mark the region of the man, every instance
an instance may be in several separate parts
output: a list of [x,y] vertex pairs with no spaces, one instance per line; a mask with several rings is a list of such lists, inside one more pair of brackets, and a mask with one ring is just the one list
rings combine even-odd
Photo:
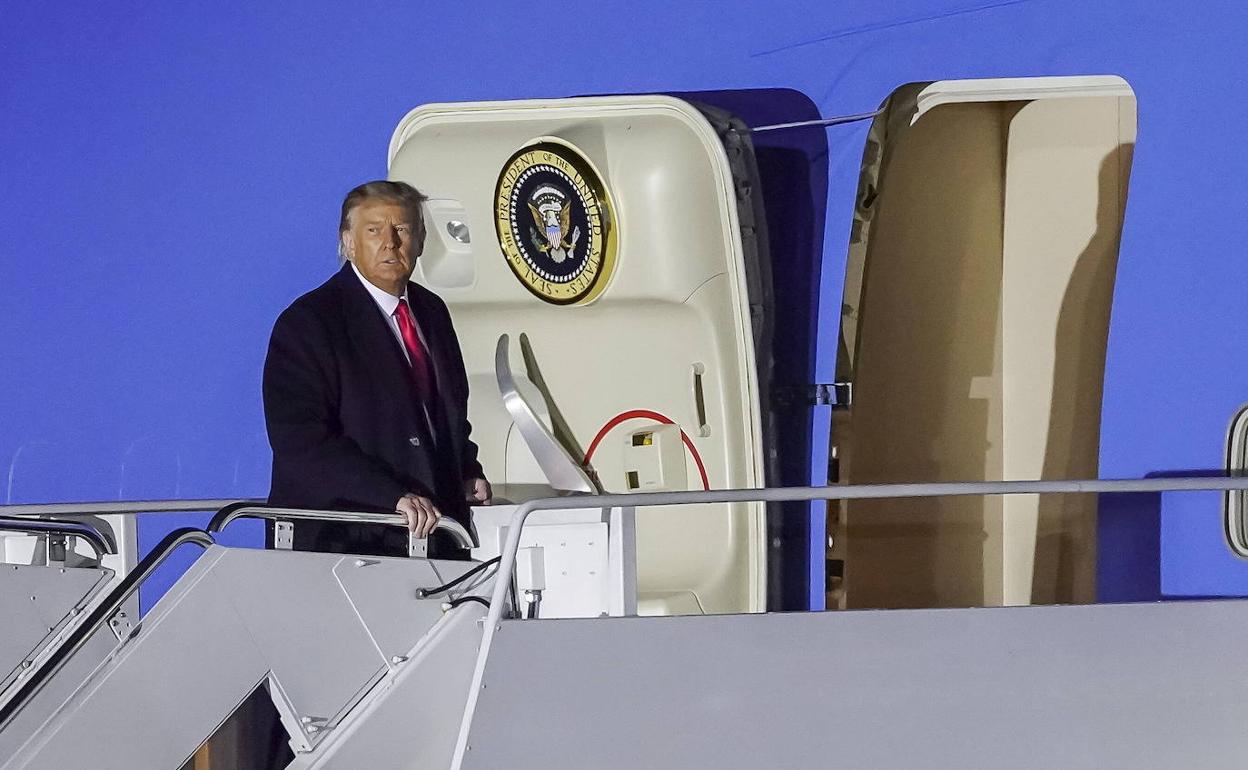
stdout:
[[[468,384],[461,352],[445,304],[431,291],[408,281],[426,238],[421,206],[426,197],[405,182],[373,181],[352,189],[342,204],[338,248],[346,261],[335,276],[295,301],[276,320],[265,364],[263,386],[266,422],[274,457],[269,503],[280,507],[396,512],[404,517],[410,531],[426,537],[445,514],[468,525],[469,504],[490,504],[492,492],[480,466],[467,419]],[[300,523],[295,529],[295,548],[383,555],[407,555],[407,536],[399,528],[333,523]]]

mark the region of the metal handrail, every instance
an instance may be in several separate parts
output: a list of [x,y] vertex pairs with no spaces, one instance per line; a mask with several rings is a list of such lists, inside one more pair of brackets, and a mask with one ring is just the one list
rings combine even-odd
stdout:
[[0,532],[11,532],[27,534],[73,536],[81,539],[91,545],[95,552],[95,558],[97,562],[105,555],[114,555],[118,552],[112,539],[94,527],[86,523],[55,520],[0,516]]
[[501,626],[508,587],[513,583],[516,557],[524,524],[532,513],[542,510],[581,510],[602,508],[664,506],[707,503],[774,502],[803,502],[860,499],[881,499],[1032,494],[1123,493],[1183,491],[1248,491],[1248,477],[1179,477],[1143,479],[918,483],[914,484],[877,484],[832,486],[591,495],[531,500],[518,505],[511,518],[495,578],[473,677],[454,753],[453,766],[459,766],[463,761],[469,730],[482,684],[494,634]]
[[[250,518],[271,519],[275,517],[252,512],[282,512],[285,518],[295,518],[405,526],[405,522],[395,514],[304,510],[267,507],[264,500],[212,499],[193,499],[189,500],[160,500],[0,505],[0,517],[28,517],[114,515],[130,515],[154,513],[198,512],[212,510],[216,512],[207,529],[208,532],[217,532],[235,518]],[[462,548],[478,547],[474,535],[455,520],[443,518],[437,528],[448,532]]]
[[[272,521],[295,519],[375,524],[406,528],[406,521],[398,513],[376,513],[277,508],[247,503],[239,503],[225,506],[214,515],[205,530],[210,533],[218,533],[231,522],[240,518],[262,519]],[[453,537],[461,548],[471,549],[478,546],[474,535],[460,523],[448,517],[442,517],[434,529],[444,531]]]
[[[25,704],[35,697],[69,660],[123,605],[146,579],[181,545],[190,543],[206,548],[216,543],[211,533],[219,532],[232,521],[241,518],[276,520],[297,519],[381,524],[406,528],[406,522],[396,514],[272,508],[247,501],[188,500],[184,501],[150,501],[107,503],[0,506],[0,510],[21,509],[19,516],[42,516],[54,512],[60,515],[87,514],[93,515],[126,514],[169,511],[201,511],[213,504],[224,503],[210,521],[207,531],[191,528],[183,528],[172,531],[144,557],[66,637],[35,672],[0,707],[0,732],[6,729]],[[459,522],[443,517],[435,528],[448,532],[462,548],[473,548],[477,545],[473,534]],[[88,537],[77,530],[90,530],[84,525],[14,517],[14,522],[28,528],[57,524],[73,529],[73,534]]]
[[[1248,478],[1188,477],[1144,479],[893,484],[592,495],[531,500],[519,505],[512,515],[496,578],[455,753],[456,761],[461,761],[495,631],[500,627],[508,586],[512,583],[522,527],[532,513],[541,510],[580,510],[600,508],[660,506],[705,503],[768,502],[1034,494],[1118,493],[1186,491],[1248,491]],[[206,547],[215,544],[212,536],[201,530],[185,528],[170,532],[84,619],[9,700],[0,705],[0,732],[7,728],[18,712],[24,707],[107,620],[114,615],[145,579],[181,544],[191,543]],[[264,508],[249,501],[223,500],[170,500],[105,503],[76,503],[0,506],[0,516],[105,515],[221,509],[213,518],[214,531],[243,516],[284,513],[287,517],[358,522],[405,526],[394,514],[347,513]],[[441,522],[455,524],[463,532],[455,533],[462,544],[472,545],[471,533],[450,519]]]
[[241,500],[234,498],[226,499],[152,500],[144,501],[120,501],[0,505],[0,516],[39,516],[132,515],[136,514],[214,511],[233,504],[244,503],[255,505],[264,504],[263,500]]
[[213,538],[202,530],[191,528],[181,528],[171,532],[91,610],[79,625],[74,628],[49,656],[43,665],[33,673],[9,699],[0,705],[0,732],[4,731],[27,703],[40,692],[52,677],[61,670],[68,661],[113,615],[117,613],[143,582],[181,545],[190,543],[206,548],[215,544]]

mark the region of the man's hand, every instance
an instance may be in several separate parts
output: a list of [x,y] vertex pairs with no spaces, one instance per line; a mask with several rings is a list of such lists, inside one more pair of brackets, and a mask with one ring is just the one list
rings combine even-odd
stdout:
[[490,505],[492,502],[492,490],[491,486],[487,480],[483,478],[475,478],[464,481],[464,491],[466,501],[473,504],[484,505]]
[[396,503],[396,511],[405,518],[410,532],[420,537],[426,537],[434,531],[442,515],[430,499],[411,493],[407,493]]

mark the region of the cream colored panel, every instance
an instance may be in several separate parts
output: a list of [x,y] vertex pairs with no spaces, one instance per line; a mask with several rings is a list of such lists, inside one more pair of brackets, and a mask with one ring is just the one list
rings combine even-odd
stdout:
[[[682,101],[658,97],[617,97],[609,99],[574,99],[551,101],[425,106],[408,115],[395,134],[407,137],[392,154],[390,177],[412,182],[433,199],[460,202],[472,238],[466,258],[474,263],[476,280],[471,286],[443,285],[428,281],[449,302],[491,303],[514,302],[528,308],[532,297],[504,267],[493,229],[493,195],[499,171],[516,150],[540,137],[553,136],[573,143],[593,162],[612,190],[621,231],[620,266],[610,291],[610,301],[653,299],[682,302],[706,279],[719,272],[741,270],[735,214],[728,220],[730,178],[716,137],[700,116]],[[737,242],[737,253],[726,255],[726,238]]]
[[1024,78],[997,78],[938,81],[926,85],[915,97],[914,112],[910,120],[911,125],[918,122],[925,113],[941,105],[960,103],[1016,102],[1020,104],[1049,99],[1088,98],[1110,99],[1119,98],[1135,99],[1131,87],[1122,77],[1112,75],[1032,77]]
[[[1135,123],[1133,97],[1051,99],[1024,104],[1010,119],[1007,150],[1002,293],[1004,434],[1003,471],[1005,479],[1097,477],[1101,402],[1106,341]],[[1002,599],[1004,604],[1095,600],[1096,500],[1094,496],[1009,497],[1004,500]]]
[[[390,177],[411,182],[431,196],[429,270],[416,277],[439,293],[450,305],[471,379],[470,417],[486,471],[494,482],[533,483],[535,466],[519,447],[493,381],[493,354],[499,334],[511,334],[512,369],[540,391],[552,432],[580,459],[609,420],[627,412],[648,409],[676,422],[690,439],[713,488],[763,485],[753,345],[748,326],[741,249],[726,160],[711,127],[687,104],[667,97],[615,97],[547,101],[425,106],[414,111],[398,126],[391,150]],[[611,193],[617,217],[619,244],[617,269],[603,296],[583,306],[555,306],[537,299],[524,288],[506,265],[494,232],[492,207],[498,174],[515,151],[541,137],[553,137],[575,145],[596,168]],[[681,612],[697,606],[710,613],[763,610],[765,583],[762,506],[638,509],[639,601],[650,612]],[[626,491],[624,440],[629,432],[656,423],[647,415],[619,422],[597,445],[591,463],[607,491]],[[701,363],[709,435],[699,435],[690,371]],[[693,451],[686,449],[688,488],[703,487]],[[451,236],[451,220],[467,225],[467,245]],[[528,353],[517,343],[525,335]]]

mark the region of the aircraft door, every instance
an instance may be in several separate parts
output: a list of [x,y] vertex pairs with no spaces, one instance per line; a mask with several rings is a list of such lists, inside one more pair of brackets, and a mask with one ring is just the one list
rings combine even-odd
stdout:
[[[442,296],[451,310],[471,381],[470,418],[486,471],[500,496],[518,500],[551,492],[500,399],[494,359],[498,338],[509,334],[514,383],[569,455],[582,462],[604,491],[619,492],[764,486],[757,370],[741,236],[730,164],[718,137],[700,112],[684,100],[657,96],[618,96],[535,101],[425,105],[410,112],[393,133],[389,160],[390,178],[410,182],[428,195],[426,247],[414,278]],[[639,611],[656,614],[762,611],[765,607],[764,513],[761,504],[640,509],[637,518]]]
[[[852,383],[852,407],[835,415],[832,450],[842,484],[1097,477],[1100,415],[1109,316],[1135,131],[1135,97],[1117,76],[926,82],[901,87],[888,99],[870,130],[863,162],[845,280],[837,381]],[[830,507],[831,560],[843,566],[843,579],[829,598],[828,607],[932,607],[1094,601],[1096,496],[1069,496],[860,501]]]

